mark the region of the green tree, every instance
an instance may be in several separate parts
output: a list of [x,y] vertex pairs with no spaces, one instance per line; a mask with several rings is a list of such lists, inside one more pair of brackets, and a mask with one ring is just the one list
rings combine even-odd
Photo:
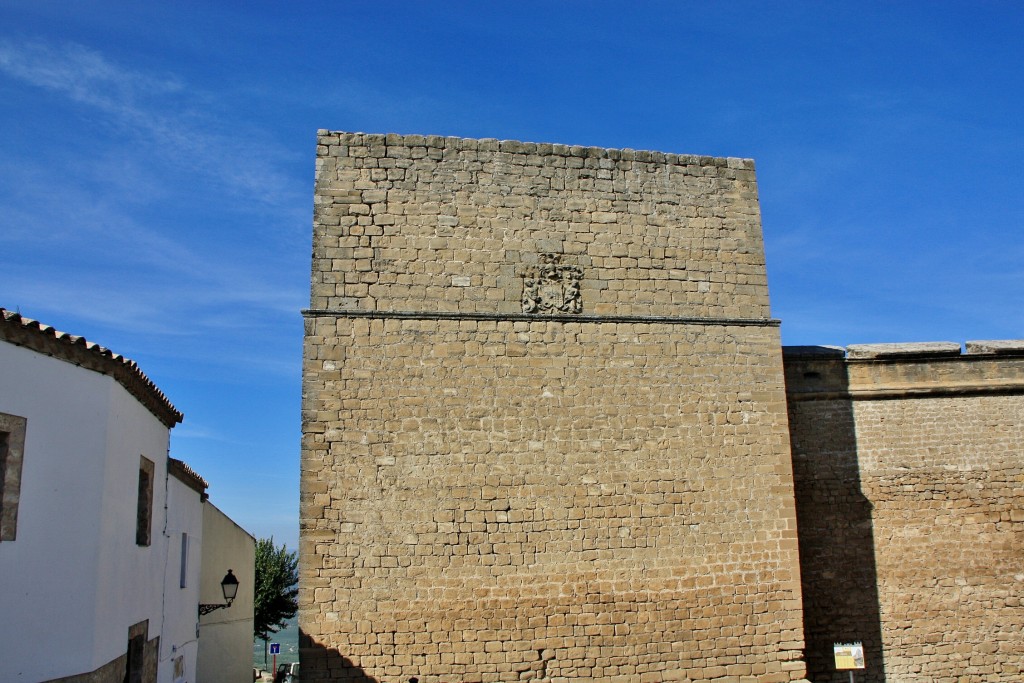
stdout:
[[284,544],[278,549],[271,538],[267,539],[258,539],[256,543],[255,556],[254,634],[254,636],[264,641],[265,650],[265,667],[267,662],[267,645],[271,634],[280,630],[297,613],[298,577],[296,552],[289,552]]

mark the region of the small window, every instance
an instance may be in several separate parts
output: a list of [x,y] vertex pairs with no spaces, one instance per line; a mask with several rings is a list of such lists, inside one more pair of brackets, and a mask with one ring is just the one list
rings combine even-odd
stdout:
[[151,542],[151,530],[154,476],[155,470],[155,463],[140,455],[140,463],[138,485],[137,520],[136,535],[136,543],[140,546],[149,546]]
[[180,573],[180,588],[187,588],[187,583],[188,551],[189,543],[188,534],[183,532],[181,535],[181,550]]
[[27,420],[23,417],[0,413],[0,541],[14,541],[16,537],[17,521],[20,493],[21,476]]

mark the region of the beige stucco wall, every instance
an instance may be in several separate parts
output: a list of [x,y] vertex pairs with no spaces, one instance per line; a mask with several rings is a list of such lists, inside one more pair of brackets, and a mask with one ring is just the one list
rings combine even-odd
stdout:
[[[319,145],[312,289],[304,362],[300,615],[304,680],[583,680],[706,680],[730,675],[764,683],[802,679],[802,636],[795,520],[778,330],[769,319],[753,165],[750,161],[516,143],[322,132]],[[581,311],[530,312],[523,303],[527,280],[545,260],[576,270]],[[560,303],[572,278],[545,281],[547,300]]]
[[203,533],[200,603],[215,604],[224,602],[220,583],[229,568],[239,581],[238,594],[231,607],[217,610],[200,618],[198,658],[196,679],[198,683],[252,683],[253,615],[255,577],[254,568],[255,539],[207,500],[203,506]]

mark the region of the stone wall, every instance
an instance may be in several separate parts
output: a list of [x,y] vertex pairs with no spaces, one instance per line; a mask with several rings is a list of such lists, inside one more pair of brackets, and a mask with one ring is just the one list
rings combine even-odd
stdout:
[[300,620],[304,680],[451,681],[791,681],[804,677],[795,514],[777,323],[769,319],[755,179],[751,161],[481,140],[321,132],[318,153],[311,310],[307,312],[303,395]]
[[311,308],[336,310],[522,313],[523,272],[547,254],[557,254],[564,265],[582,268],[581,297],[587,313],[767,318],[768,302],[755,180],[752,161],[505,141],[413,136],[344,134],[320,131],[318,151]]
[[847,681],[846,674],[832,671],[832,643],[863,640],[868,668],[856,680],[924,683],[1018,681],[1024,678],[1024,453],[1024,343],[968,343],[965,355],[957,344],[869,345],[838,349],[803,347],[784,349],[799,524],[808,666],[813,681]]

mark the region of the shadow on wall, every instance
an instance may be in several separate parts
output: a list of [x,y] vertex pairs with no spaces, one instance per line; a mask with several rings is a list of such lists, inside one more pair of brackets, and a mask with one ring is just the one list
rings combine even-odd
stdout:
[[848,683],[849,672],[835,670],[833,644],[862,641],[867,669],[854,672],[857,683],[885,683],[885,671],[871,502],[862,492],[852,400],[806,391],[819,375],[810,364],[796,363],[787,368],[787,387],[797,513],[808,678],[815,683]]
[[364,682],[381,683],[386,683],[368,675],[360,668],[334,648],[328,648],[314,641],[300,629],[299,636],[299,649],[301,678],[304,683]]

